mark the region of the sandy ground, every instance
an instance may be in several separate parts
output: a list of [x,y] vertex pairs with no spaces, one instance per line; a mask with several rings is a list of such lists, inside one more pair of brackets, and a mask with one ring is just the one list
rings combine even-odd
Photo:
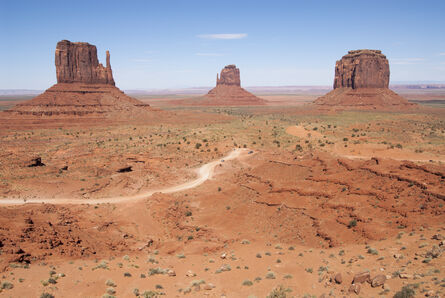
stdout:
[[[171,297],[265,297],[282,284],[287,297],[322,296],[391,297],[404,286],[415,291],[416,297],[442,295],[445,284],[443,276],[445,173],[445,112],[439,108],[409,113],[349,112],[323,114],[298,106],[256,107],[169,108],[165,119],[116,123],[74,119],[0,119],[0,200],[4,205],[0,207],[0,241],[1,297],[39,297],[43,292],[59,297],[98,297],[102,296],[133,297],[135,293]],[[373,287],[368,282],[360,283],[360,295],[349,292],[354,276],[368,270],[371,279],[383,274],[385,284]],[[39,156],[44,166],[28,167]],[[33,204],[10,205],[10,200],[23,202],[24,198]],[[334,281],[339,272],[342,278],[341,283]],[[119,172],[130,166],[132,171]]]

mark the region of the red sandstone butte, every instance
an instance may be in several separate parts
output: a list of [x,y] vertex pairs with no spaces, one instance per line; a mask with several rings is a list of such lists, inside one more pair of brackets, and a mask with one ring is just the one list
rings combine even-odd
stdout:
[[106,67],[98,62],[96,46],[83,42],[71,42],[67,40],[63,40],[57,43],[55,54],[55,60],[57,79],[57,83],[33,99],[18,105],[6,112],[16,115],[49,116],[101,116],[106,117],[110,115],[126,117],[142,116],[150,109],[148,105],[125,94],[115,86],[110,61],[110,52],[106,51]]
[[228,65],[223,68],[220,75],[217,75],[216,83],[216,87],[210,90],[205,97],[205,104],[212,105],[263,105],[267,102],[265,100],[255,96],[241,87],[240,74],[240,70],[234,65]]
[[382,54],[380,50],[371,50],[365,49],[349,51],[341,60],[336,62],[334,84],[334,90],[317,99],[314,103],[321,108],[336,109],[376,109],[405,109],[417,106],[411,103],[388,88],[390,76],[389,63],[385,55]]

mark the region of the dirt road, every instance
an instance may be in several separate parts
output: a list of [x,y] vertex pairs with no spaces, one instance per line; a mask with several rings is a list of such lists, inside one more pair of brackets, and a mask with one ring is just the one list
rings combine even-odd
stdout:
[[221,159],[216,160],[203,165],[197,171],[198,177],[194,180],[178,185],[162,189],[149,190],[139,194],[130,196],[124,196],[95,199],[72,199],[68,198],[48,199],[43,198],[33,199],[0,199],[0,205],[12,205],[35,204],[41,203],[60,204],[92,204],[115,203],[120,203],[144,199],[151,196],[155,193],[173,193],[197,187],[212,177],[215,167],[223,161],[233,160],[249,153],[249,149],[241,149],[237,148]]

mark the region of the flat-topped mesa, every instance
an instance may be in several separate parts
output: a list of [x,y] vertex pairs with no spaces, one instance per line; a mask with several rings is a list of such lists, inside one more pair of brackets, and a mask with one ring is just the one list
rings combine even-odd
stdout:
[[55,54],[55,63],[58,83],[76,83],[99,84],[115,85],[110,64],[110,55],[108,50],[106,53],[106,67],[99,63],[97,56],[97,50],[95,46],[85,42],[71,42],[67,40],[63,40],[57,43]]
[[342,59],[336,62],[335,70],[334,89],[341,88],[350,88],[354,89],[365,88],[388,88],[390,75],[389,64],[386,56],[382,54],[380,50],[375,50],[364,49],[360,50],[355,50],[349,51],[347,55],[343,56]]
[[217,73],[217,76],[216,85],[240,86],[240,72],[238,68],[234,65],[227,65],[222,69],[220,77],[219,78]]
[[371,110],[412,109],[418,106],[411,103],[388,88],[390,75],[388,59],[382,54],[380,50],[350,50],[342,59],[336,62],[334,84],[334,90],[318,98],[314,103],[318,108],[332,110],[356,109]]

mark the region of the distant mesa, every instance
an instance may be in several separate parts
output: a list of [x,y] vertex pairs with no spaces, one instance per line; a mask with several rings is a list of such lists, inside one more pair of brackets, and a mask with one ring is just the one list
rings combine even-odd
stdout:
[[380,50],[374,50],[364,49],[362,50],[352,50],[340,60],[336,62],[334,84],[334,90],[317,99],[314,103],[322,108],[345,109],[372,109],[411,108],[416,106],[394,92],[388,88],[390,77],[389,63],[385,55],[382,54]]
[[152,109],[148,105],[125,94],[115,86],[110,61],[110,53],[106,51],[106,67],[98,62],[96,46],[83,42],[71,42],[67,40],[63,40],[57,43],[55,54],[55,60],[57,79],[57,83],[48,89],[42,94],[7,111],[12,114],[21,115],[46,116],[91,116],[96,117],[100,115],[104,116],[129,114],[135,116],[144,114]]
[[222,70],[220,75],[217,74],[216,83],[216,87],[210,90],[206,96],[205,94],[205,102],[210,105],[262,105],[266,104],[266,101],[241,88],[240,74],[240,70],[234,65],[226,65]]

